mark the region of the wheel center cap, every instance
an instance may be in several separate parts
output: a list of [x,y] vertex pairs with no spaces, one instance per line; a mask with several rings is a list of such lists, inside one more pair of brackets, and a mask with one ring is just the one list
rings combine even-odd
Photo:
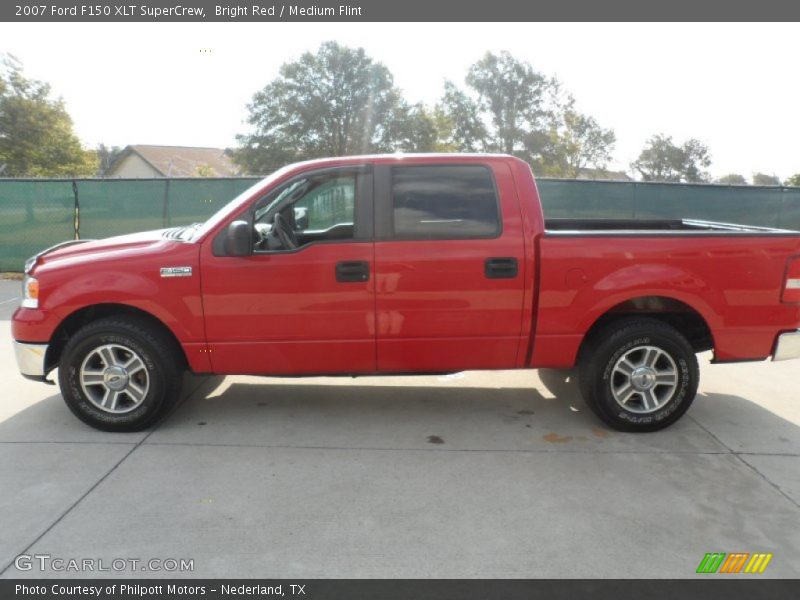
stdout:
[[125,369],[119,366],[111,366],[104,371],[103,378],[104,383],[110,390],[119,391],[125,388],[128,383],[128,375]]
[[648,390],[652,388],[656,381],[656,373],[651,367],[637,367],[631,375],[631,382],[635,389],[642,391]]

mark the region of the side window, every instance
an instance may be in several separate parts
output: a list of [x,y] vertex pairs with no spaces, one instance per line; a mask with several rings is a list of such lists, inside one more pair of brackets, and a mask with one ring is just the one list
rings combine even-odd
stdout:
[[395,167],[392,172],[392,188],[394,235],[399,238],[426,239],[451,239],[493,237],[500,232],[497,195],[490,170],[482,166],[452,165]]
[[295,227],[296,231],[323,231],[341,225],[353,226],[355,211],[355,175],[346,175],[329,179],[310,191],[295,202],[293,206],[294,210]]
[[318,241],[354,239],[357,174],[353,173],[328,173],[294,180],[264,199],[256,209],[254,223],[257,234],[256,250],[265,251],[290,250]]

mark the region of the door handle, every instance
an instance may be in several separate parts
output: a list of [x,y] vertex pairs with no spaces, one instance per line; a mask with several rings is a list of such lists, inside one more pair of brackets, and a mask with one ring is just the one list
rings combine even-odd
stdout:
[[369,280],[369,263],[366,261],[344,261],[336,264],[335,271],[336,277],[336,281],[341,282],[365,282]]
[[492,258],[487,258],[485,262],[485,277],[492,279],[511,279],[516,278],[518,271],[518,263],[516,258],[510,257],[494,257]]

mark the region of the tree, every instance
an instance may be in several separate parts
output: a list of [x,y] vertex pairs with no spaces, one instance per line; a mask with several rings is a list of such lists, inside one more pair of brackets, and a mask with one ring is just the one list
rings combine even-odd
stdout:
[[524,141],[531,131],[543,131],[547,129],[548,120],[555,112],[554,102],[559,90],[558,81],[534,70],[530,64],[517,60],[508,52],[494,54],[489,52],[480,60],[471,66],[464,81],[473,95],[466,94],[448,81],[445,86],[445,94],[440,105],[449,113],[453,121],[455,133],[454,140],[462,151],[484,150],[524,156],[528,151]]
[[97,169],[97,158],[94,152],[83,149],[73,130],[73,124],[61,99],[50,99],[51,90],[49,84],[24,77],[21,63],[10,55],[2,55],[0,59],[0,166],[5,165],[2,176],[9,177],[85,176],[95,174]]
[[611,153],[616,140],[615,132],[610,129],[603,129],[594,118],[580,113],[574,109],[574,100],[570,99],[567,105],[561,109],[553,120],[547,140],[536,141],[536,136],[532,136],[533,143],[528,147],[532,154],[537,147],[542,156],[540,168],[540,172],[547,175],[571,178],[577,178],[585,168],[604,169],[611,158]]
[[487,53],[483,58],[471,66],[465,80],[467,90],[461,90],[451,82],[445,82],[444,94],[438,106],[450,126],[441,140],[442,144],[455,150],[499,152],[515,155],[529,162],[540,173],[576,178],[581,170],[587,167],[603,168],[610,158],[615,138],[613,130],[602,128],[594,118],[577,112],[573,98],[563,92],[557,79],[538,72],[528,63],[517,60],[506,51],[499,54]]
[[781,181],[775,174],[771,175],[759,172],[753,174],[752,179],[753,185],[766,186],[782,186]]
[[721,177],[717,179],[716,183],[720,184],[733,185],[745,185],[748,183],[743,175],[732,173]]
[[797,173],[786,180],[785,185],[790,186],[796,187],[800,187],[800,173]]
[[696,139],[690,139],[679,146],[674,143],[672,137],[661,134],[652,136],[649,140],[636,161],[631,163],[631,167],[640,174],[643,180],[648,181],[679,182],[708,182],[709,174],[704,170],[710,166],[711,162],[708,148]]
[[214,177],[215,173],[214,169],[208,164],[197,164],[195,171],[195,176],[200,177]]
[[[418,106],[410,107],[404,102],[389,70],[382,64],[372,60],[362,48],[352,49],[327,41],[314,53],[307,52],[296,61],[282,65],[278,77],[256,94],[248,108],[250,113],[248,121],[254,129],[251,133],[237,136],[240,146],[233,159],[249,172],[256,173],[269,171],[286,162],[328,156],[337,156],[376,152],[389,152],[401,148],[409,151],[418,149],[418,143],[425,147],[429,145],[430,122]],[[422,130],[412,132],[408,129],[416,125]]]
[[395,117],[388,125],[388,137],[393,141],[394,149],[405,152],[432,152],[436,150],[438,137],[438,132],[432,114],[421,104],[411,106],[403,105],[398,107]]
[[489,133],[483,121],[479,104],[449,81],[444,82],[445,91],[441,101],[436,108],[440,117],[441,122],[444,126],[440,133],[440,142],[450,146],[456,151],[467,152],[488,151],[489,141]]
[[98,176],[103,177],[107,172],[111,166],[120,156],[124,149],[118,146],[107,146],[102,143],[97,146],[95,151],[98,159]]

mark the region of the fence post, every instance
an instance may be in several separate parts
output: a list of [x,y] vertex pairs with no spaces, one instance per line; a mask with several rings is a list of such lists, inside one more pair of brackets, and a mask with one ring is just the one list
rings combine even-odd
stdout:
[[169,199],[170,179],[166,177],[165,183],[163,203],[162,222],[164,228],[171,226],[171,220],[169,214]]
[[80,237],[80,208],[78,188],[76,179],[72,179],[72,186],[74,198],[74,215],[73,219],[74,239],[79,241]]
[[788,190],[786,186],[781,186],[780,191],[780,199],[778,211],[776,217],[775,228],[782,228],[791,229],[791,227],[784,227],[783,220],[784,206],[787,201],[787,194]]

